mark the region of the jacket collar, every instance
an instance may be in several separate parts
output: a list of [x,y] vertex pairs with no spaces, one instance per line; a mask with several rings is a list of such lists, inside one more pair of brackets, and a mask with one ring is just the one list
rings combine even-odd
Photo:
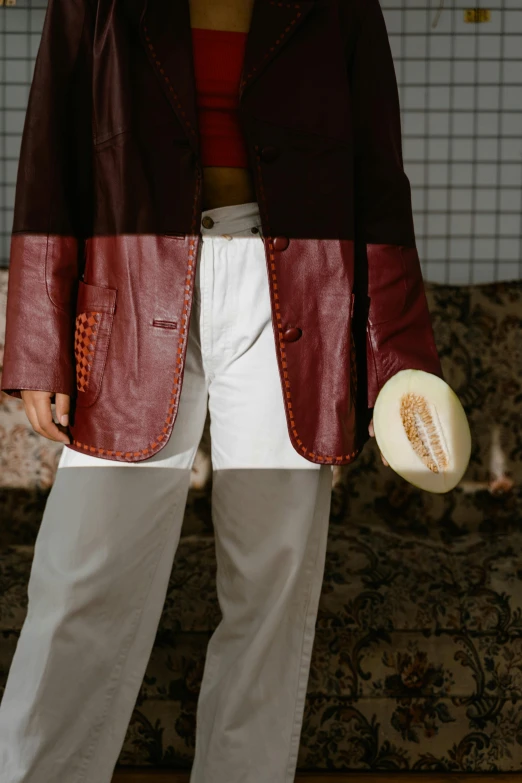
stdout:
[[[199,140],[189,0],[125,0],[126,10],[139,28],[141,41],[147,52],[151,65],[156,71],[170,104],[185,129],[194,152],[199,153]],[[316,0],[297,0],[290,2],[283,0],[255,0],[251,25],[247,38],[243,68],[240,82],[239,95],[240,105],[251,86],[259,79],[270,62],[286,44],[314,7]]]

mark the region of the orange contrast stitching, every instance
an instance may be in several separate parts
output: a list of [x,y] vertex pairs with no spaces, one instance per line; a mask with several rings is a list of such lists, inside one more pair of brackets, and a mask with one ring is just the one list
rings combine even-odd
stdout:
[[73,440],[74,445],[92,452],[94,451],[109,456],[121,457],[126,460],[145,455],[151,456],[160,449],[161,442],[165,439],[174,416],[174,412],[181,388],[180,379],[182,371],[182,362],[183,348],[187,332],[188,304],[191,300],[193,281],[194,255],[196,220],[196,209],[200,186],[200,180],[198,176],[198,182],[195,192],[193,207],[192,235],[190,240],[185,285],[185,300],[181,320],[180,336],[178,342],[176,365],[174,376],[173,386],[166,419],[162,431],[148,447],[136,452],[125,452],[109,450],[98,448]]
[[[181,389],[182,362],[183,350],[187,332],[188,310],[188,305],[192,298],[195,238],[196,227],[197,205],[201,184],[200,176],[198,176],[193,205],[192,234],[190,239],[185,284],[185,299],[181,319],[180,335],[178,342],[176,363],[171,398],[169,402],[167,416],[162,431],[149,446],[139,451],[127,452],[108,450],[84,444],[73,439],[73,444],[82,449],[112,457],[114,456],[128,461],[133,457],[150,456],[160,449],[162,442],[166,437],[174,417],[174,413]],[[156,57],[153,47],[149,44],[154,57]],[[186,121],[193,132],[190,122]],[[164,76],[165,80],[169,82],[168,77]],[[170,88],[175,97],[174,89]],[[146,34],[146,40],[151,40]],[[147,27],[143,28],[147,33]],[[155,62],[160,65],[159,61]]]
[[285,403],[289,414],[291,429],[296,442],[302,452],[315,461],[329,463],[351,460],[359,453],[360,448],[348,455],[324,455],[320,453],[309,451],[300,438],[296,426],[292,407],[291,386],[288,376],[287,367],[287,358],[284,346],[282,320],[280,310],[276,269],[273,240],[270,234],[265,199],[265,194],[259,152],[259,145],[255,145],[261,199],[260,208],[263,212],[267,229],[269,249],[270,275],[278,333],[279,347],[285,387]]
[[179,109],[181,114],[185,119],[185,123],[194,137],[196,134],[191,122],[185,118],[185,111],[184,111],[178,95],[175,91],[169,78],[166,74],[161,62],[158,58],[150,37],[148,34],[148,29],[144,24],[143,30],[145,34],[145,40],[147,41],[148,47],[154,60],[168,87],[169,91],[176,102],[176,104]]
[[[242,90],[248,81],[252,78],[254,74],[261,66],[270,54],[275,50],[277,46],[281,44],[283,40],[288,34],[302,14],[298,11],[297,15],[283,31],[275,41],[275,45],[270,47],[263,59],[257,66],[253,66],[251,72],[241,81],[240,88]],[[275,5],[282,7],[300,9],[300,4],[276,2],[276,0],[270,0],[270,5]]]

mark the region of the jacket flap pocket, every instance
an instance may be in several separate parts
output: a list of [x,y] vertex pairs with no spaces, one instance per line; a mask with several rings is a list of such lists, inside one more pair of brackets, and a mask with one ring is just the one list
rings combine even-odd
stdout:
[[86,311],[96,311],[109,313],[113,313],[115,308],[117,289],[103,287],[85,283],[81,279],[79,282],[76,307],[76,313],[80,313]]

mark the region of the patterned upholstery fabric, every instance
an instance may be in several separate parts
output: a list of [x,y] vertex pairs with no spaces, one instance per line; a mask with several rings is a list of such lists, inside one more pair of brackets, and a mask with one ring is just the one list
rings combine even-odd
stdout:
[[[461,287],[426,283],[426,291],[446,379],[461,399],[470,421],[473,443],[471,462],[461,484],[447,495],[430,495],[408,484],[382,464],[373,438],[355,464],[335,471],[329,547],[306,704],[298,767],[321,770],[522,771],[522,281]],[[215,562],[209,484],[199,488],[190,491],[183,531],[154,648],[120,757],[120,764],[189,768],[193,760],[196,706],[208,638],[221,618],[214,583]],[[26,589],[38,526],[62,447],[31,432],[20,403],[3,395],[0,401],[0,445],[2,524],[0,528],[0,693],[3,686],[26,610]],[[0,284],[0,329],[5,305],[6,272]],[[208,448],[208,431],[201,446]]]

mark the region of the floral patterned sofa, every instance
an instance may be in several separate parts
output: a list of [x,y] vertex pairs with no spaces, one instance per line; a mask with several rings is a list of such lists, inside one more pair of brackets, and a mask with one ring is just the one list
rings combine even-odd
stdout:
[[[374,438],[353,466],[335,470],[329,546],[308,690],[298,767],[311,770],[436,771],[522,771],[522,281],[461,287],[425,283],[445,377],[458,394],[469,416],[474,446],[469,468],[460,485],[447,495],[432,495],[415,489],[382,464]],[[155,644],[120,757],[120,765],[189,769],[193,760],[196,705],[208,639],[220,618],[214,580],[215,564],[209,481],[199,472],[191,488],[182,535]],[[3,395],[0,401],[0,695],[26,611],[26,591],[36,534],[62,446],[34,434],[29,427],[20,402]],[[0,330],[3,329],[7,272],[0,270]],[[205,438],[198,465],[205,465]],[[3,340],[0,332],[0,365]]]

